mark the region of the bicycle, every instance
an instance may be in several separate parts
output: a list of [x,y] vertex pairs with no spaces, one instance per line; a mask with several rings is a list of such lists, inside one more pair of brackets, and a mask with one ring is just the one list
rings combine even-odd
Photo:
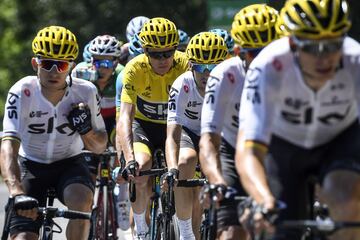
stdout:
[[[174,210],[167,207],[170,205],[166,203],[169,199],[174,197],[161,191],[161,176],[168,171],[165,167],[165,159],[164,152],[160,149],[155,149],[153,156],[154,163],[153,165],[153,169],[142,171],[139,172],[139,176],[154,176],[152,190],[153,194],[150,199],[150,240],[157,240],[162,239],[166,240],[175,238],[174,228],[172,223],[175,218],[173,215]],[[132,202],[136,201],[136,188],[134,182],[130,180],[129,189],[129,197]],[[175,206],[173,205],[171,208]]]
[[[115,157],[117,153],[115,151],[108,149],[104,153],[94,156],[99,157],[99,168],[98,177],[96,181],[96,185],[94,198],[94,202],[92,211],[91,226],[89,237],[88,240],[114,240],[118,239],[117,232],[117,226],[115,214],[115,208],[113,196],[113,189],[115,184],[111,176],[111,172],[110,163]],[[95,154],[88,153],[93,156]]]
[[[55,189],[51,188],[47,190],[47,201],[46,207],[38,207],[38,215],[41,220],[42,224],[40,229],[39,240],[53,240],[53,233],[62,233],[62,228],[54,220],[54,218],[58,218],[75,219],[80,219],[91,220],[91,213],[82,212],[78,211],[64,209],[53,207],[55,196]],[[10,224],[10,217],[12,213],[14,204],[14,199],[11,199],[6,207],[6,214],[4,227],[2,235],[1,240],[7,240],[9,232]],[[55,225],[57,229],[53,229]]]
[[[203,220],[201,224],[200,230],[201,236],[201,240],[215,240],[217,237],[217,195],[219,192],[219,186],[212,184],[206,184],[204,187],[204,192],[208,192],[210,201],[210,206],[208,209],[204,209]],[[235,202],[235,203],[239,204],[243,202],[248,201],[249,197],[247,196],[239,196],[234,189],[227,188],[222,200],[219,202],[224,203],[231,203]]]

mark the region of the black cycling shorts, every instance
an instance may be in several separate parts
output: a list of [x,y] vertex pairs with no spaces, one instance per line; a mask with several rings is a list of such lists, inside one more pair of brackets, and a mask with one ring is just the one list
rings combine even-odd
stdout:
[[183,126],[182,129],[180,143],[180,148],[189,148],[194,149],[198,154],[199,152],[199,145],[200,137],[194,133],[189,129]]
[[[133,140],[134,144],[139,143],[141,143],[147,146],[151,152],[151,153],[156,149],[161,149],[165,152],[166,130],[166,124],[152,123],[154,122],[145,121],[135,118],[132,124],[133,138]],[[135,147],[134,149],[135,153],[137,150]]]
[[[280,219],[307,219],[311,217],[310,207],[313,202],[313,184],[309,181],[315,178],[321,184],[325,176],[332,171],[341,169],[353,171],[360,173],[360,126],[357,121],[331,141],[321,146],[311,149],[306,149],[295,145],[277,136],[272,136],[271,142],[269,148],[269,153],[265,161],[266,170],[268,175],[270,188],[276,198],[283,201],[287,204],[287,208],[280,213]],[[300,238],[299,234],[294,232],[288,231],[286,236],[276,236],[275,239],[292,239],[296,240]]]
[[[220,148],[220,156],[222,171],[223,176],[228,186],[232,187],[236,189],[239,195],[243,196],[247,195],[240,182],[240,179],[235,166],[235,149],[222,137]],[[236,210],[238,208],[236,203],[228,204],[220,204],[220,207],[217,212],[218,226],[220,230],[228,226],[238,226],[240,225],[239,221],[239,217]]]
[[[64,205],[63,196],[63,192],[66,187],[71,184],[78,183],[82,184],[94,191],[94,186],[86,163],[82,154],[76,156],[50,164],[43,164],[28,160],[22,157],[19,157],[22,185],[27,195],[37,199],[40,206],[46,206],[46,191],[50,188],[54,188],[56,192],[56,196]],[[38,234],[41,224],[41,220],[34,221],[28,218],[19,216],[14,213],[11,217],[10,228],[10,236],[22,232],[33,232]]]

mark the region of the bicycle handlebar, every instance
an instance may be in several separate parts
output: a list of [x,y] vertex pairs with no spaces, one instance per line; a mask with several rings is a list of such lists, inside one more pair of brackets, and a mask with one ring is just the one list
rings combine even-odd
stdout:
[[48,217],[53,218],[60,217],[68,219],[87,219],[87,220],[91,219],[91,213],[85,212],[75,211],[73,210],[61,209],[53,207],[39,207],[38,210],[38,214],[42,216],[46,215]]
[[177,187],[192,187],[203,186],[208,183],[206,179],[186,179],[184,180],[178,180],[177,185]]

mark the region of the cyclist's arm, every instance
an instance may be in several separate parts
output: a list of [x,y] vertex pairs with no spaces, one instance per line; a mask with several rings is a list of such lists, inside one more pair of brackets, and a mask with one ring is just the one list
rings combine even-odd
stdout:
[[168,169],[172,169],[173,168],[177,169],[178,167],[178,160],[180,145],[180,141],[182,129],[181,125],[175,124],[170,124],[172,125],[167,125],[167,129],[166,148],[166,160]]
[[216,133],[207,132],[202,134],[199,145],[200,150],[199,159],[202,171],[208,179],[210,183],[215,184],[222,184],[226,185],[226,182],[222,176],[220,159],[219,152],[220,145],[221,141],[221,136]]
[[122,102],[121,105],[120,111],[120,115],[117,124],[117,134],[119,137],[119,141],[123,151],[126,162],[133,160],[135,160],[134,150],[133,145],[133,141],[132,124],[135,114],[135,105],[130,103]]
[[258,203],[262,203],[271,208],[274,203],[274,198],[269,187],[264,165],[265,158],[271,138],[272,130],[272,124],[274,120],[278,99],[280,86],[279,79],[271,70],[273,67],[262,63],[260,59],[255,59],[252,63],[247,73],[242,95],[239,114],[240,128],[238,135],[235,160],[235,164],[242,183],[245,189]]
[[88,99],[88,106],[91,112],[91,120],[92,130],[85,134],[81,136],[83,142],[86,149],[95,153],[98,154],[102,153],[106,148],[108,138],[107,133],[105,127],[104,121],[101,115],[100,98],[98,95],[96,87],[92,84],[92,90]]
[[189,98],[189,94],[185,93],[184,89],[184,85],[189,85],[183,74],[178,77],[174,82],[171,88],[169,95],[168,107],[167,126],[166,151],[166,158],[168,169],[174,168],[178,169],[178,160],[180,145],[182,126],[185,126],[186,122],[183,120],[183,116]]
[[0,163],[1,169],[1,173],[2,177],[8,188],[11,196],[15,196],[20,194],[24,194],[24,189],[22,188],[20,174],[20,170],[19,165],[17,160],[20,143],[17,139],[7,138],[6,137],[2,140],[1,147]]
[[243,131],[239,131],[237,141],[235,160],[236,168],[238,172],[241,179],[242,184],[247,192],[259,203],[264,203],[267,205],[274,203],[274,198],[271,192],[268,184],[265,170],[264,165],[264,161],[267,151],[267,146],[259,142],[251,141],[244,141],[243,136]]
[[86,149],[94,153],[99,154],[103,152],[106,148],[107,140],[107,135],[106,131],[98,130],[100,131],[94,130],[92,130],[87,133],[83,135],[81,135],[82,140]]

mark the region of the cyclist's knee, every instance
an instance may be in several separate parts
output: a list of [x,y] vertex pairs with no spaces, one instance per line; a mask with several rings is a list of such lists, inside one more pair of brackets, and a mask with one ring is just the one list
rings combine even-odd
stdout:
[[90,211],[91,209],[93,198],[93,191],[86,186],[81,184],[72,184],[67,186],[64,190],[64,197],[63,195],[64,201],[66,206],[70,209],[81,211]]
[[355,201],[359,202],[360,190],[360,175],[355,172],[343,170],[337,170],[339,171],[334,171],[328,174],[324,179],[321,189],[320,194],[322,199],[327,203],[333,205],[341,205],[343,206]]
[[246,240],[247,238],[246,232],[245,231],[242,227],[238,226],[227,226],[219,230],[218,234],[219,238],[219,240]]
[[14,240],[37,240],[39,236],[36,234],[32,232],[20,232],[22,233],[15,234],[11,236],[11,239]]

